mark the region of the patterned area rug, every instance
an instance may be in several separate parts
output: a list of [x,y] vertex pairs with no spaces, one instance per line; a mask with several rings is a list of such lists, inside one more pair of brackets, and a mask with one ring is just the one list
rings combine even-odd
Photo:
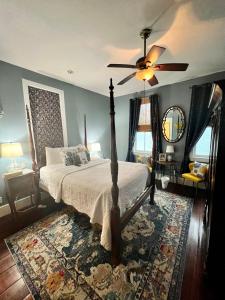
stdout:
[[146,202],[124,229],[122,234],[123,244],[122,264],[113,269],[110,263],[110,254],[99,243],[99,232],[91,227],[87,217],[76,212],[72,208],[67,208],[55,213],[20,231],[7,239],[6,242],[16,262],[17,266],[35,299],[74,299],[78,300],[103,299],[111,300],[126,299],[143,299],[154,300],[168,299],[179,300],[182,280],[185,256],[185,251],[191,212],[192,204],[190,199],[162,191],[157,191],[155,197],[156,204],[152,206]]

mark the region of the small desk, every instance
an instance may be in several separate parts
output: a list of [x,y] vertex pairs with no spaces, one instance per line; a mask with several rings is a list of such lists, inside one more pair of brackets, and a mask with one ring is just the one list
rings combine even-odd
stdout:
[[[160,169],[161,176],[164,175],[166,167],[167,168],[169,169],[169,174],[170,180],[172,180],[177,183],[178,180],[177,175],[177,168],[178,162],[176,161],[157,161],[157,165],[161,168]],[[163,166],[163,171],[162,169]]]

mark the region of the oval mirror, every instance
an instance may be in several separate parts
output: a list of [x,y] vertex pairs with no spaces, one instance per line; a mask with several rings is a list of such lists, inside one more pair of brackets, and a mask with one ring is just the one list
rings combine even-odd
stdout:
[[173,106],[168,108],[164,114],[162,122],[162,130],[163,136],[167,142],[174,143],[180,140],[182,137],[184,133],[185,127],[185,115],[183,111],[180,107],[176,106]]

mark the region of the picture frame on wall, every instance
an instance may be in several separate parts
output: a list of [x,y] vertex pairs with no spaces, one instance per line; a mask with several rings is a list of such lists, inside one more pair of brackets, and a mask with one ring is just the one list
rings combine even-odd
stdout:
[[166,161],[166,153],[159,153],[159,161],[164,162]]

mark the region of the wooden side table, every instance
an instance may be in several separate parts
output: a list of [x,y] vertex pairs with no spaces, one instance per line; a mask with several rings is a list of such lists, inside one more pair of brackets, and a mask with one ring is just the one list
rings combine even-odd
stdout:
[[[19,213],[23,213],[33,208],[37,207],[38,203],[37,201],[38,197],[36,185],[35,180],[35,176],[33,171],[28,169],[24,169],[22,174],[11,178],[8,178],[7,174],[3,174],[3,178],[4,178],[8,200],[12,215],[15,216]],[[25,209],[17,210],[16,208],[15,201],[19,200],[20,199],[27,198],[25,197],[30,197],[31,204],[27,207]]]
[[[159,166],[164,168],[163,172],[164,170],[165,172],[165,168],[168,168],[169,170],[169,174],[170,180],[175,179],[174,181],[177,183],[178,179],[177,178],[177,168],[178,162],[176,161],[157,161],[157,163]],[[162,168],[161,170],[161,176],[162,174]]]

